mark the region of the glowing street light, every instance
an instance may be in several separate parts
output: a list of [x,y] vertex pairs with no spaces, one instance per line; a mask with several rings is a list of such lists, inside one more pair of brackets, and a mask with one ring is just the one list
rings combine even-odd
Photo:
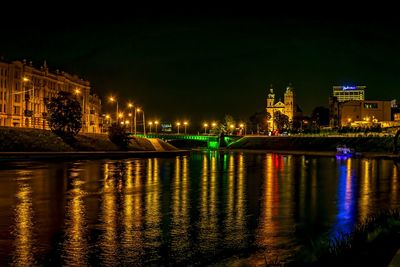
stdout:
[[239,124],[241,134],[243,135],[244,125],[242,122],[241,124]]
[[116,102],[116,117],[118,123],[119,114],[118,105],[118,101],[115,99],[117,98],[111,97],[109,99],[110,102]]
[[184,123],[184,132],[186,136],[186,130],[188,123],[186,120]]
[[[34,84],[29,78],[25,77],[22,78],[24,79],[22,79],[24,83],[31,82],[32,84],[32,93],[31,106],[32,110],[31,123],[33,128],[35,128],[36,123],[35,122],[35,89]],[[13,94],[16,94],[31,91],[29,90],[23,90],[23,91],[15,93]],[[28,109],[28,103],[26,103],[26,109]]]
[[130,111],[128,114],[128,115],[130,118],[130,131],[132,134],[132,129],[133,125],[132,120],[132,108],[134,107],[133,103],[128,103],[128,108]]
[[205,130],[204,134],[206,134],[207,129],[208,125],[209,124],[205,123],[203,125]]
[[157,134],[157,127],[159,122],[157,120],[153,123],[155,124],[155,130]]
[[232,135],[233,133],[233,131],[235,126],[232,124],[230,125],[231,133]]
[[151,133],[151,130],[153,123],[151,120],[148,124],[149,124],[149,133]]
[[177,127],[177,134],[179,134],[179,128],[181,124],[182,123],[178,122],[176,123]]
[[109,121],[110,126],[112,122],[111,116],[108,114],[105,115],[106,120],[110,120]]

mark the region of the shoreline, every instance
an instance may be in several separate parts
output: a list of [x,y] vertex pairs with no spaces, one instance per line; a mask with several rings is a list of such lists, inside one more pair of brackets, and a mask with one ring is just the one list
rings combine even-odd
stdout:
[[172,151],[89,151],[67,152],[0,152],[0,161],[29,160],[46,160],[50,159],[54,160],[77,159],[121,159],[143,157],[172,157],[182,155],[186,155],[190,154],[190,150],[174,150]]
[[[299,155],[312,156],[331,157],[335,157],[337,152],[331,151],[316,151],[294,150],[279,150],[257,149],[243,149],[221,148],[214,151],[233,152],[258,153],[263,154],[268,153],[288,155]],[[400,155],[396,155],[392,153],[388,152],[361,152],[361,155],[356,155],[348,158],[371,158],[392,159],[400,159]],[[194,151],[202,151],[206,149],[191,149]]]

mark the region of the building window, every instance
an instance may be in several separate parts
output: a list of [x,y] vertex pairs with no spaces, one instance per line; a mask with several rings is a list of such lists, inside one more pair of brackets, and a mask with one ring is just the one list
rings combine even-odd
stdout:
[[14,108],[14,113],[12,114],[20,114],[20,108],[21,107],[17,106],[12,107]]
[[378,104],[376,103],[364,103],[364,108],[369,109],[376,109],[378,108]]
[[21,102],[21,95],[19,94],[15,94],[14,97],[14,102],[19,102],[17,103]]

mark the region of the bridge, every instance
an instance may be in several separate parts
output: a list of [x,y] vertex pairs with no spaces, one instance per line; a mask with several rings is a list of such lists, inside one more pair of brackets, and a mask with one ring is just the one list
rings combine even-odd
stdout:
[[[218,148],[219,148],[220,144],[219,136],[215,135],[195,135],[179,134],[157,133],[150,133],[145,135],[141,134],[136,134],[137,137],[138,136],[148,138],[157,138],[161,139],[165,141],[186,140],[191,141],[195,141],[207,143],[207,148],[213,149]],[[225,144],[229,144],[241,138],[243,136],[224,136],[224,140]],[[136,135],[131,134],[131,136],[135,136]]]

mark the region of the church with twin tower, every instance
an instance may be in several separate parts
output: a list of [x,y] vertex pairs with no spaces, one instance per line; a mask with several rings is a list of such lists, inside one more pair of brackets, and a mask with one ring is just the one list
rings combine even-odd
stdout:
[[282,102],[280,98],[277,102],[276,100],[274,90],[271,84],[268,95],[267,100],[267,104],[266,111],[271,115],[271,119],[268,124],[269,124],[269,129],[273,129],[276,128],[274,123],[273,122],[275,112],[279,111],[280,112],[285,115],[289,117],[289,122],[292,122],[294,117],[297,115],[298,109],[296,103],[296,98],[294,90],[292,86],[290,85],[286,87],[286,90],[284,94],[284,101]]

